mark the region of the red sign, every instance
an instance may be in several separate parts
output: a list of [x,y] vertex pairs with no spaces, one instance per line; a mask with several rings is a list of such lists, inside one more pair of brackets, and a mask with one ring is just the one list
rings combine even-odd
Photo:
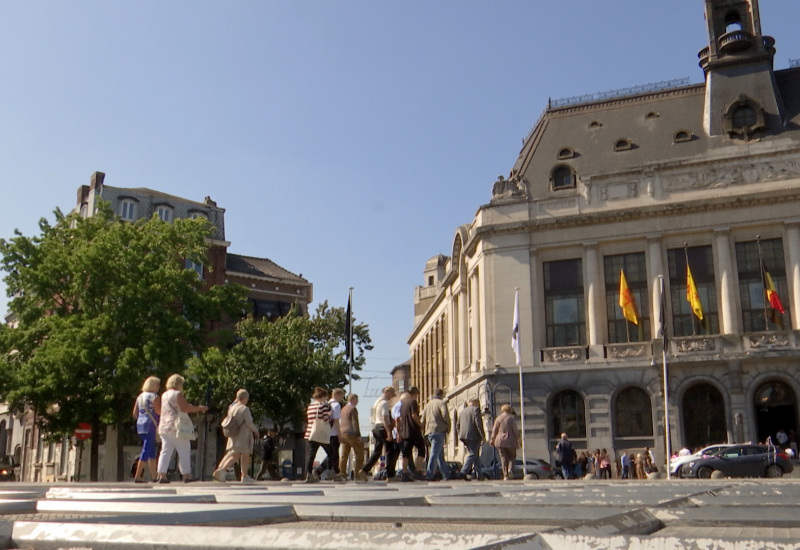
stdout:
[[92,429],[91,424],[83,422],[78,424],[74,431],[74,434],[77,440],[85,440],[91,438]]

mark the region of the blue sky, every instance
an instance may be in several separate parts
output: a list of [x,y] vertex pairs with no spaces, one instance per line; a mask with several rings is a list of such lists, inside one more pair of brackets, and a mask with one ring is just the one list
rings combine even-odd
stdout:
[[[0,171],[5,207],[0,220],[0,237],[10,238],[15,228],[33,236],[39,217],[74,207],[76,191],[96,170],[105,172],[108,186],[152,188],[199,201],[209,195],[226,211],[226,235],[234,253],[266,257],[313,282],[315,303],[327,299],[333,306],[345,306],[349,286],[353,286],[356,319],[369,324],[375,346],[356,391],[366,394],[390,381],[389,370],[408,358],[407,338],[413,326],[413,287],[422,284],[425,260],[439,253],[449,254],[456,226],[470,222],[479,206],[488,202],[496,176],[509,173],[525,137],[549,100],[678,78],[703,81],[696,54],[707,42],[702,0],[663,3],[634,0],[512,1],[235,1],[68,1],[0,3]],[[776,37],[778,70],[800,56],[797,0],[761,0],[763,33]]]

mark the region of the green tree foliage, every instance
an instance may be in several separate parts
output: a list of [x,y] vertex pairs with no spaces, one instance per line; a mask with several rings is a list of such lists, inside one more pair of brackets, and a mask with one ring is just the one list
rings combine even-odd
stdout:
[[188,357],[206,348],[211,336],[209,326],[224,315],[239,315],[244,306],[244,288],[232,284],[207,288],[195,271],[186,268],[186,259],[203,264],[212,227],[205,219],[179,219],[170,224],[156,217],[132,223],[118,220],[105,203],[88,219],[55,211],[55,224],[40,219],[40,236],[27,237],[18,232],[11,240],[0,240],[0,253],[10,300],[9,309],[18,321],[16,328],[0,328],[0,366],[4,370],[0,383],[0,398],[16,409],[32,408],[43,431],[52,435],[71,434],[78,422],[91,422],[96,436],[98,427],[128,418],[132,404],[144,378],[152,374],[161,377],[184,370]]
[[[212,388],[212,405],[223,413],[239,388],[246,388],[250,394],[250,406],[256,418],[263,416],[270,418],[280,427],[291,421],[297,429],[302,426],[304,411],[315,385],[330,388],[346,385],[351,368],[345,356],[345,308],[331,308],[326,301],[319,305],[312,317],[299,316],[295,308],[288,315],[274,321],[246,319],[238,324],[236,330],[237,344],[230,349],[212,348],[190,362],[189,375],[199,382],[186,391],[194,391],[197,399],[203,390],[203,383],[210,383]],[[365,364],[364,351],[372,349],[368,325],[354,323],[354,355],[353,378],[358,379],[356,372]]]

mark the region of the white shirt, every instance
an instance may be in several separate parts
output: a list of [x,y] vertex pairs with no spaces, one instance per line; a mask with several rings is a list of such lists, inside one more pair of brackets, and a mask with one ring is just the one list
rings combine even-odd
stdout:
[[382,396],[376,402],[374,406],[373,412],[373,416],[372,421],[373,427],[378,427],[384,425],[384,419],[386,416],[390,416],[390,411],[388,403]]
[[339,434],[337,427],[339,425],[335,421],[340,419],[341,413],[341,405],[338,401],[334,400],[330,400],[329,403],[331,410],[331,419],[335,422],[331,429],[331,436],[338,436]]

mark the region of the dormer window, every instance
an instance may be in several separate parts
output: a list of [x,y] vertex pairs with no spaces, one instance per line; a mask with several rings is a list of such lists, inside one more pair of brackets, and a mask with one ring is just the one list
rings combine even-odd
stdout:
[[633,144],[630,140],[625,138],[621,138],[616,141],[614,145],[614,152],[627,151],[633,149]]
[[121,219],[129,221],[134,221],[136,218],[136,208],[137,204],[135,200],[131,199],[122,199],[119,203],[119,215]]
[[554,191],[575,188],[575,175],[573,170],[570,166],[564,165],[558,165],[553,170],[551,177],[551,186]]
[[557,156],[558,160],[563,160],[570,159],[576,157],[575,152],[572,148],[568,147],[563,147],[565,148],[560,149]]
[[191,211],[189,215],[191,219],[199,219],[197,218],[204,219],[208,219],[208,217],[206,213],[198,211]]
[[165,222],[170,223],[173,219],[173,210],[171,206],[165,205],[159,205],[155,208],[160,219]]
[[655,119],[660,117],[660,114],[656,112],[651,112],[653,111],[649,112],[645,115],[645,118],[649,120],[651,119]]
[[678,130],[673,137],[673,142],[678,143],[691,141],[693,138],[693,134],[686,130]]
[[601,127],[604,125],[600,122],[595,120],[590,123],[589,126],[590,129],[596,129]]
[[739,100],[731,105],[728,109],[724,117],[724,126],[730,137],[734,138],[738,137],[746,140],[751,138],[755,132],[765,129],[765,125],[763,109],[755,102],[744,96],[740,96]]

